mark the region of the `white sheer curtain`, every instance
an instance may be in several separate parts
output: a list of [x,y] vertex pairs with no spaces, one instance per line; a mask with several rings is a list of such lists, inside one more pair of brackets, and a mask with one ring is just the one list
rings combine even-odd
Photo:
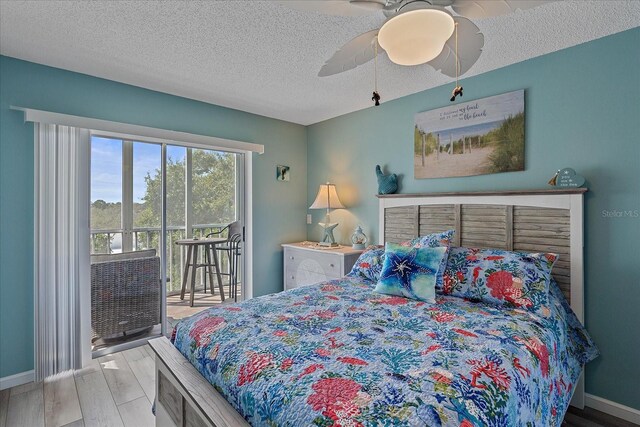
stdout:
[[36,381],[66,370],[80,368],[87,355],[90,339],[88,309],[82,306],[84,301],[89,301],[89,177],[90,143],[88,130],[52,124],[35,123],[35,313],[35,371]]

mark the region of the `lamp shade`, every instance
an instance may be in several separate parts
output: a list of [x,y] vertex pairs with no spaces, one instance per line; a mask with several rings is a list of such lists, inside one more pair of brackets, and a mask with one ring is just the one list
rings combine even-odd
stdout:
[[315,199],[313,203],[308,209],[327,209],[346,208],[339,199],[337,194],[335,184],[326,183],[320,185],[319,190]]
[[438,56],[442,51],[446,42],[453,34],[455,27],[455,23],[451,15],[441,10],[435,9],[417,9],[402,13],[388,20],[381,28],[378,35],[378,41],[380,45],[386,52],[391,61],[399,65],[412,66],[428,62]]

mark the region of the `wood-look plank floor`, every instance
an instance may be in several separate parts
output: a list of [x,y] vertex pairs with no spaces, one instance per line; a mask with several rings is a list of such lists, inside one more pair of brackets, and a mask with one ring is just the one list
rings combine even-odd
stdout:
[[154,394],[154,354],[148,345],[95,359],[84,369],[59,375],[49,378],[43,383],[32,383],[0,391],[0,427],[146,427],[155,425],[155,418],[151,411]]
[[[148,345],[93,360],[89,366],[73,373],[62,374],[48,379],[43,383],[32,383],[0,391],[0,427],[143,427],[155,425],[155,418],[150,410],[154,397],[154,354]],[[570,408],[561,427],[638,427],[637,425],[589,408],[582,410]]]

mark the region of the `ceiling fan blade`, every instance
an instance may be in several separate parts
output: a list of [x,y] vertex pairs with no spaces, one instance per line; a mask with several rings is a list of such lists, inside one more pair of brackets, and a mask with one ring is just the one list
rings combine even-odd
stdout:
[[348,0],[284,0],[275,2],[289,8],[297,10],[315,12],[329,15],[342,16],[358,16],[369,15],[382,9],[384,5],[375,0],[361,0],[352,2]]
[[514,12],[519,9],[521,10],[533,8],[544,4],[553,2],[556,0],[455,0],[450,6],[456,13],[467,18],[475,19],[479,19],[503,15]]
[[[481,55],[484,44],[484,36],[476,25],[468,19],[457,16],[453,18],[458,25],[458,51],[460,63],[460,69],[459,74],[462,75],[468,71],[478,59]],[[450,77],[456,77],[456,61],[455,38],[455,32],[447,41],[441,53],[434,59],[427,63],[433,68]]]
[[[317,75],[323,77],[340,73],[357,67],[373,59],[375,55],[375,43],[377,43],[377,36],[380,29],[376,29],[360,35],[348,42],[329,59],[325,63]],[[378,54],[384,53],[384,51],[378,44]]]

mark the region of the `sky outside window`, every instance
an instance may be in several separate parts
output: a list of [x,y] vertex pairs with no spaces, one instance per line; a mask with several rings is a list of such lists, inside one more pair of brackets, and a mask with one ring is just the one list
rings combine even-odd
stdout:
[[[91,140],[91,202],[98,200],[103,200],[110,203],[122,202],[122,140],[93,136]],[[148,171],[153,177],[160,169],[161,155],[161,145],[146,143],[134,143],[133,161],[134,165],[134,186],[133,191],[134,203],[141,203],[146,190],[145,177]],[[167,146],[167,156],[174,161],[183,162],[185,157],[185,147]]]
[[91,202],[98,200],[102,200],[109,203],[115,203],[122,202],[122,141],[118,139],[112,139],[95,136],[91,138]]

